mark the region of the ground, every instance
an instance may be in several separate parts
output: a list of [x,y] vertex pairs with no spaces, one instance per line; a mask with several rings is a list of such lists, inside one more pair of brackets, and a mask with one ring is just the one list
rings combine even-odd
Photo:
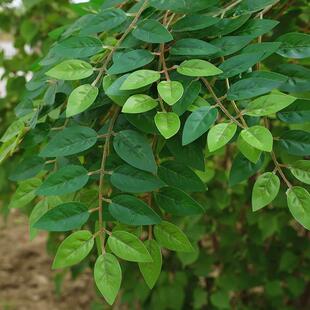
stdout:
[[0,310],[59,310],[78,309],[88,310],[93,299],[94,295],[94,289],[92,277],[90,272],[86,272],[74,281],[69,276],[65,279],[61,297],[56,297],[53,277],[55,274],[51,270],[52,258],[47,255],[45,247],[46,245],[46,234],[41,234],[32,241],[29,240],[27,218],[15,211],[9,215],[8,222],[5,224],[2,218],[0,218]]

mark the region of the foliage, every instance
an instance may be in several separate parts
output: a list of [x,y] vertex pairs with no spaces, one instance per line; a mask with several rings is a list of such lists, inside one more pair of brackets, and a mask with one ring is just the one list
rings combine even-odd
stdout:
[[301,32],[305,23],[306,3],[298,2],[297,13],[290,6],[290,1],[208,1],[180,1],[170,0],[126,1],[91,1],[78,7],[79,18],[48,33],[54,42],[32,68],[34,73],[15,109],[16,118],[1,137],[0,162],[16,153],[18,161],[11,169],[10,179],[18,183],[9,208],[25,208],[30,217],[30,234],[33,239],[40,229],[50,231],[49,250],[55,256],[53,269],[70,268],[75,276],[88,266],[94,270],[94,280],[100,293],[108,304],[121,303],[152,309],[208,308],[213,309],[297,309],[306,305],[310,249],[306,241],[310,224],[309,166],[310,144],[309,121],[309,68],[310,36]]

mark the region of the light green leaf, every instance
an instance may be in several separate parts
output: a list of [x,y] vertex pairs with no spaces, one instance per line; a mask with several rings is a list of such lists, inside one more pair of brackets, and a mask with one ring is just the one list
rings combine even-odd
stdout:
[[280,181],[278,177],[278,176],[273,173],[269,172],[266,172],[258,177],[254,185],[252,193],[252,207],[253,211],[256,211],[266,206],[272,202],[276,197],[279,191],[280,187]]
[[152,70],[139,70],[130,74],[123,83],[120,89],[123,90],[131,90],[141,88],[145,86],[149,85],[155,82],[160,79],[160,73],[156,71]]
[[94,145],[97,141],[97,133],[93,129],[86,127],[78,126],[74,126],[63,129],[64,130],[57,133],[39,154],[39,156],[44,157],[48,157],[67,156],[82,152],[88,149]]
[[133,114],[146,112],[155,108],[158,104],[156,100],[149,96],[144,94],[138,94],[132,96],[128,98],[123,107],[122,110],[123,113],[128,113]]
[[147,19],[138,23],[137,27],[135,28],[133,32],[132,31],[133,36],[142,41],[150,43],[163,43],[171,41],[173,38],[169,31],[162,24],[156,20],[151,19]]
[[217,75],[223,73],[223,71],[219,69],[212,64],[204,60],[197,59],[193,59],[191,60],[186,60],[180,64],[180,65],[177,69],[178,73],[182,74],[183,75],[197,77],[204,77]]
[[309,184],[310,186],[310,161],[308,160],[300,160],[291,164],[289,168],[292,174],[300,181],[306,184]]
[[243,130],[242,129],[241,134],[242,138],[250,145],[257,149],[263,151],[270,152],[272,151],[273,143],[273,139],[272,135],[268,129],[262,126],[257,125]]
[[202,135],[207,132],[212,125],[215,121],[217,117],[217,109],[210,106],[206,106],[195,109],[192,113],[187,119],[184,126],[182,138],[182,145],[186,145],[196,140]]
[[295,97],[281,93],[275,93],[263,96],[256,99],[250,103],[248,105],[245,112],[246,115],[255,116],[264,116],[272,114],[277,112],[285,108],[294,102],[296,99]]
[[286,194],[287,194],[287,200],[289,209],[293,216],[296,220],[298,222],[304,227],[309,230],[310,230],[310,196],[309,192],[305,189],[301,187],[296,186],[289,189]]
[[47,76],[57,79],[62,80],[77,80],[86,78],[92,75],[93,73],[93,69],[92,65],[82,60],[72,59],[70,60],[66,60],[58,64],[48,71],[46,73]]
[[191,252],[194,250],[190,242],[184,233],[175,225],[171,223],[166,221],[162,221],[162,223],[154,226],[154,234],[156,239],[160,245],[168,249],[173,251],[186,252]]
[[78,114],[83,112],[93,104],[97,96],[99,91],[98,88],[93,86],[89,84],[85,84],[80,86],[73,90],[68,99],[68,101],[66,111],[66,117],[71,117]]
[[95,282],[99,290],[107,302],[111,305],[113,304],[116,298],[120,288],[122,279],[122,274],[121,267],[116,257],[109,253],[105,253],[104,255],[100,255],[97,259],[94,268],[94,276]]
[[158,244],[155,240],[148,240],[144,243],[151,256],[153,260],[153,262],[145,263],[138,263],[139,267],[140,270],[146,283],[151,290],[155,285],[157,280],[158,279],[161,272],[162,264],[162,257],[161,250]]
[[38,187],[42,184],[42,181],[38,178],[34,178],[20,182],[17,188],[17,189],[11,199],[9,206],[9,208],[21,208],[25,206],[33,200],[36,196],[36,191]]
[[125,231],[114,231],[111,236],[109,236],[108,240],[108,244],[110,248],[114,254],[122,259],[129,261],[138,262],[152,262],[152,258],[143,243],[139,238],[132,234]]
[[94,244],[94,240],[93,236],[90,232],[85,230],[75,232],[70,235],[62,242],[58,248],[53,264],[52,269],[58,269],[68,267],[76,264],[83,260],[90,252],[92,249]]
[[39,188],[37,191],[37,195],[43,195],[47,196],[56,195],[62,195],[74,192],[84,187],[88,181],[89,177],[88,172],[84,167],[76,165],[68,165],[61,168],[57,171],[48,176],[47,178]]
[[125,130],[117,133],[117,134],[113,140],[113,145],[114,149],[120,158],[122,158],[126,162],[136,168],[153,173],[156,173],[157,167],[153,153],[152,149],[148,141],[144,136],[137,132],[132,130]]
[[242,135],[239,135],[237,141],[237,146],[240,152],[250,161],[255,164],[258,162],[261,156],[262,151],[256,148],[249,144],[243,139]]
[[180,82],[176,81],[162,81],[157,85],[158,92],[162,99],[169,105],[173,105],[183,96],[184,90],[183,86]]
[[209,152],[213,152],[221,148],[227,144],[234,136],[236,132],[238,126],[234,123],[222,123],[214,126],[209,130],[207,140]]
[[64,203],[59,205],[48,211],[33,224],[33,227],[39,229],[49,231],[68,231],[79,228],[86,223],[90,215],[87,208],[84,204],[77,202],[70,202],[68,203]]
[[23,121],[22,120],[18,120],[13,122],[12,122],[10,126],[7,129],[1,138],[0,142],[4,142],[3,143],[7,142],[13,138],[21,134],[24,130],[25,126]]
[[156,126],[157,127],[159,131],[165,139],[168,139],[175,135],[179,130],[181,124],[178,115],[172,112],[157,112],[157,113],[154,118]]

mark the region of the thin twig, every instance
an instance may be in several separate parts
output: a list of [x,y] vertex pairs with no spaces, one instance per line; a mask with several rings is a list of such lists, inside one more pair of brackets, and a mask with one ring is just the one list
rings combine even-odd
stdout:
[[243,129],[245,128],[237,119],[232,116],[219,99],[216,95],[207,79],[203,78],[201,78],[201,79],[215,100],[217,104],[225,115],[232,121],[236,124]]
[[[104,174],[109,147],[110,141],[111,135],[112,137],[113,128],[119,113],[120,109],[121,108],[117,107],[112,118],[111,119],[108,130],[108,134],[105,141],[103,148],[103,152],[102,156],[100,172],[99,183],[98,201],[99,221],[99,230],[101,231],[103,228],[103,192]],[[100,240],[102,249],[102,253],[105,253],[104,241],[103,234],[100,234]]]

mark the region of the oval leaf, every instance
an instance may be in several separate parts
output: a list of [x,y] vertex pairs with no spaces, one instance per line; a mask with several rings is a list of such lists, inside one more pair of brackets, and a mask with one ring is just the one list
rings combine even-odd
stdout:
[[191,60],[187,60],[181,63],[180,65],[177,69],[178,73],[179,73],[183,75],[197,77],[204,77],[217,75],[222,73],[223,71],[219,69],[212,64],[204,60],[197,59],[193,59]]
[[157,112],[157,113],[154,118],[156,126],[157,127],[159,131],[165,139],[168,139],[175,135],[179,130],[181,124],[178,115],[172,112]]
[[142,94],[137,94],[139,95],[134,95],[128,98],[123,107],[122,110],[123,113],[131,113],[129,114],[141,113],[146,112],[155,108],[158,104],[158,102],[150,96]]
[[94,243],[94,239],[92,234],[88,231],[84,230],[85,231],[79,231],[75,232],[69,236],[62,242],[58,248],[53,264],[53,269],[65,268],[76,264],[83,260],[90,252],[92,250]]
[[74,229],[79,228],[86,223],[90,215],[87,208],[84,204],[77,202],[68,202],[70,203],[65,203],[58,206],[48,211],[34,223],[33,227],[39,229],[49,231],[69,231]]
[[252,207],[253,211],[256,211],[266,206],[272,202],[276,197],[279,191],[280,187],[280,180],[274,173],[268,172],[265,173],[259,176],[254,185],[252,195]]
[[114,231],[111,236],[109,236],[108,240],[108,244],[110,248],[114,254],[122,259],[129,261],[136,262],[152,262],[152,258],[143,243],[139,238],[132,234],[125,231]]
[[221,123],[223,124],[218,124],[211,128],[208,133],[207,140],[208,147],[210,152],[213,152],[221,148],[227,144],[234,136],[236,132],[238,126],[234,123]]
[[241,131],[241,135],[244,140],[250,145],[257,149],[263,151],[270,152],[272,151],[273,143],[273,139],[272,135],[268,129],[264,127],[257,125]]
[[104,255],[100,255],[97,259],[94,268],[94,276],[95,282],[100,292],[108,303],[111,305],[113,304],[116,298],[120,288],[122,279],[122,274],[121,267],[116,257],[109,253],[105,253]]
[[184,90],[183,86],[180,82],[176,81],[162,81],[157,85],[158,92],[161,98],[169,105],[173,105],[183,96]]
[[141,88],[145,86],[149,85],[155,82],[160,79],[160,73],[156,71],[150,70],[140,70],[130,74],[123,83],[120,89],[123,90],[131,90]]
[[69,117],[76,115],[83,112],[94,103],[99,91],[98,88],[93,86],[89,84],[85,84],[80,86],[73,90],[68,99],[68,101],[66,111],[66,116]]

